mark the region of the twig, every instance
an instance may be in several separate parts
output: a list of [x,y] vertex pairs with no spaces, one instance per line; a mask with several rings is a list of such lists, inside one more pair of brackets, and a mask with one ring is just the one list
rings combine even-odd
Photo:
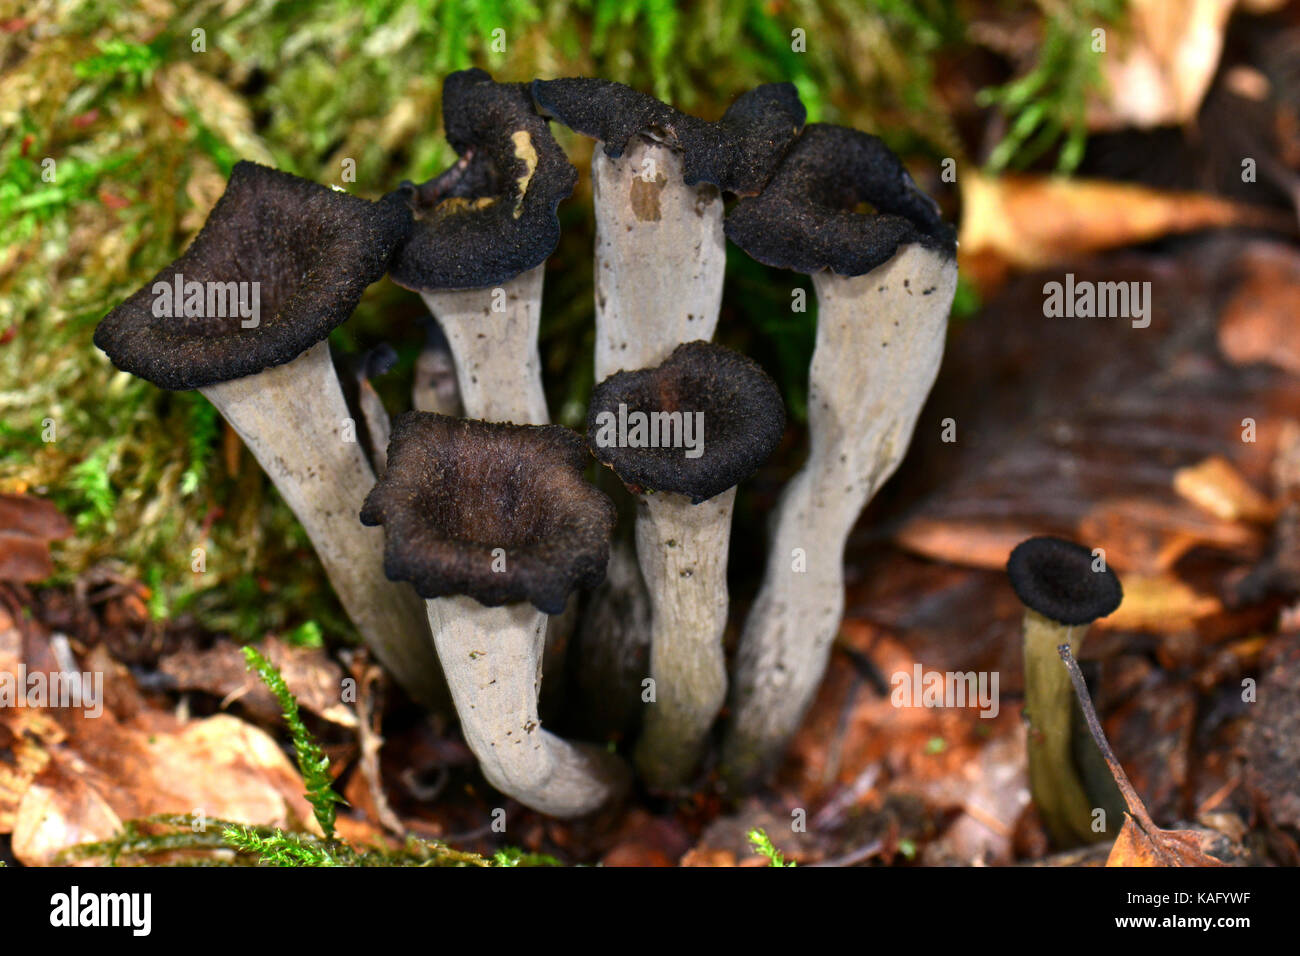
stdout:
[[864,769],[852,783],[836,792],[831,798],[815,815],[812,822],[814,830],[824,830],[833,828],[843,822],[844,813],[875,787],[881,771],[881,763],[875,762]]
[[823,861],[805,865],[809,867],[846,867],[853,866],[879,854],[883,848],[882,842],[878,839],[872,841],[841,856]]
[[1091,734],[1110,770],[1130,812],[1145,830],[1154,833],[1159,831],[1112,750],[1098,719],[1080,669],[1072,654],[1068,644],[1063,644],[1058,647],[1058,652],[1068,671],[1078,700]]
[[432,803],[439,797],[449,778],[450,772],[447,766],[441,764],[436,768],[437,776],[433,785],[425,785],[418,780],[415,768],[407,767],[401,773],[400,778],[411,794],[423,803]]
[[381,731],[382,711],[374,699],[373,686],[381,673],[380,669],[369,662],[365,655],[358,655],[353,669],[358,681],[357,717],[357,733],[360,752],[360,770],[367,783],[378,820],[389,832],[402,839],[407,835],[407,829],[392,809],[383,788],[379,757],[384,741]]

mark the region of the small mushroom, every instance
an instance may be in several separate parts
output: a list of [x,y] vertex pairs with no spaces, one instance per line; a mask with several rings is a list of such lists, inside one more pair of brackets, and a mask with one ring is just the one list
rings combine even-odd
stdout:
[[430,315],[421,320],[425,333],[425,342],[415,362],[412,392],[412,409],[432,412],[459,418],[462,412],[456,376],[455,365],[448,341],[437,321]]
[[1091,622],[1112,613],[1123,599],[1119,577],[1088,549],[1065,539],[1042,536],[1026,540],[1013,549],[1006,567],[1011,586],[1025,607],[1023,638],[1025,694],[1024,714],[1028,727],[1028,754],[1031,791],[1040,817],[1055,843],[1063,847],[1113,838],[1113,834],[1092,829],[1094,802],[1088,776],[1077,758],[1076,705],[1069,674],[1057,651],[1066,644],[1076,654]]
[[375,479],[330,357],[327,335],[349,317],[367,286],[383,275],[390,256],[409,227],[409,213],[395,200],[372,202],[249,162],[240,162],[198,236],[182,255],[101,320],[93,339],[118,368],[171,390],[199,389],[240,435],[304,527],[341,602],[367,644],[414,699],[434,705],[445,695],[419,600],[410,589],[388,582],[382,572],[382,535],[359,526],[354,515]]
[[382,343],[358,356],[344,357],[341,361],[336,358],[336,365],[342,373],[340,380],[346,402],[356,426],[359,441],[366,450],[376,474],[381,476],[386,466],[386,452],[390,431],[390,420],[382,401],[373,385],[372,380],[390,371],[398,361],[397,353],[388,343]]
[[526,84],[497,84],[481,69],[453,72],[443,84],[443,109],[447,140],[460,157],[447,171],[419,186],[404,182],[400,190],[412,209],[416,223],[408,240],[397,251],[389,273],[396,283],[420,293],[450,342],[465,414],[470,418],[538,424],[549,422],[537,345],[544,265],[561,236],[556,208],[573,191],[578,174],[552,136],[546,120],[535,112]]
[[572,78],[534,82],[531,91],[540,109],[567,126],[604,144],[592,157],[592,174],[596,222],[596,380],[602,380],[620,369],[642,369],[661,363],[680,342],[711,339],[718,319],[725,266],[722,191],[751,196],[761,190],[803,122],[805,113],[792,84],[766,84],[742,95],[716,123],[686,115],[652,97],[608,80]]
[[615,514],[611,501],[582,478],[586,455],[578,435],[558,426],[514,425],[455,419],[424,412],[408,412],[396,420],[388,453],[388,470],[364,502],[360,521],[385,527],[385,571],[393,581],[409,581],[427,602],[428,619],[467,743],[491,785],[535,810],[557,817],[578,817],[595,811],[616,799],[628,782],[626,769],[616,757],[598,747],[566,741],[540,728],[538,697],[548,614],[559,614],[573,589],[593,587],[603,579]]
[[733,684],[732,718],[724,745],[724,774],[733,785],[743,786],[772,764],[796,729],[823,674],[844,607],[843,548],[860,512],[899,465],[940,365],[949,309],[956,285],[955,238],[932,201],[920,193],[900,161],[874,136],[840,127],[811,123],[790,149],[761,196],[738,201],[727,219],[726,235],[761,263],[811,274],[818,302],[816,342],[809,375],[810,456],[783,493],[774,517],[768,563],[761,588],[742,631]]
[[571,653],[572,681],[571,712],[578,725],[590,739],[630,739],[635,735],[642,713],[642,683],[648,673],[651,624],[650,601],[630,535],[613,539],[605,581],[588,596],[575,635],[575,648]]
[[597,459],[610,466],[639,498],[636,531],[637,554],[651,602],[650,672],[655,686],[655,701],[648,709],[635,757],[639,772],[651,787],[668,790],[686,783],[702,756],[710,727],[725,701],[726,681],[722,641],[728,606],[726,571],[735,486],[766,460],[781,439],[785,422],[784,407],[776,385],[754,361],[721,346],[698,341],[679,345],[665,362],[651,369],[617,373],[595,387],[588,417],[588,443]]

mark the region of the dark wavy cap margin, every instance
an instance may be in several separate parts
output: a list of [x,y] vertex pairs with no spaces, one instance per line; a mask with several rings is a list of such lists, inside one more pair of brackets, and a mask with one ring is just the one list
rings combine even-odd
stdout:
[[[785,408],[776,384],[754,360],[726,348],[703,340],[680,344],[664,362],[653,368],[615,373],[595,387],[588,413],[588,446],[599,461],[612,468],[632,491],[670,492],[688,496],[696,505],[733,487],[754,473],[779,445],[785,426]],[[629,447],[601,442],[601,413],[611,414],[617,422],[621,404],[630,412],[703,413],[704,437],[701,456],[689,459],[682,447]]]
[[[616,513],[611,500],[582,477],[588,459],[580,436],[562,426],[491,423],[412,411],[396,419],[388,449],[387,470],[368,495],[359,516],[363,525],[383,525],[385,536],[385,573],[391,580],[410,582],[423,599],[465,594],[488,606],[527,601],[546,614],[561,614],[572,590],[597,586],[604,578]],[[504,550],[504,571],[493,570],[501,565],[494,549]]]
[[579,175],[552,135],[547,120],[535,111],[527,84],[498,84],[482,69],[470,69],[450,74],[444,83],[442,104],[447,139],[460,158],[447,170],[420,186],[405,181],[399,189],[416,219],[409,238],[396,255],[389,273],[396,283],[414,291],[483,288],[503,283],[547,260],[561,238],[557,206],[573,192]]
[[[187,250],[101,320],[94,334],[94,344],[106,353],[115,366],[169,390],[189,390],[247,376],[293,360],[349,318],[367,287],[383,275],[393,252],[410,227],[410,215],[401,203],[387,197],[375,203],[253,162],[241,161],[235,165],[225,190]],[[242,329],[239,316],[155,317],[155,283],[173,285],[176,274],[201,283],[259,282],[259,325]]]
[[1113,612],[1121,604],[1123,593],[1119,577],[1108,567],[1102,571],[1093,571],[1093,554],[1088,548],[1066,539],[1040,535],[1023,541],[1012,550],[1006,569],[1012,588],[1025,606],[1049,619],[1068,626],[1086,625]]
[[706,182],[737,195],[752,196],[761,191],[806,120],[806,111],[792,83],[763,84],[741,95],[716,122],[706,121],[682,112],[649,95],[612,81],[590,78],[535,80],[531,90],[540,110],[575,131],[601,141],[609,158],[621,158],[633,136],[644,135],[683,154],[683,180],[688,187]]
[[[918,244],[953,257],[956,252],[956,231],[942,220],[937,204],[919,189],[902,163],[877,137],[849,128],[825,124],[810,124],[786,154],[762,195],[737,201],[723,225],[728,238],[760,263],[810,274],[826,269],[843,276],[864,275],[890,259],[902,245]],[[874,212],[858,211],[862,203],[874,207]]]

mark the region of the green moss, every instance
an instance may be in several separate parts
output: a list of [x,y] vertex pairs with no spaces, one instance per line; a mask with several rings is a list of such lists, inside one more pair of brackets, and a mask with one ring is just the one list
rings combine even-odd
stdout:
[[767,859],[769,867],[780,868],[788,868],[797,866],[793,861],[787,862],[763,829],[755,828],[749,831],[747,835],[749,841],[753,848],[755,853]]
[[285,683],[279,670],[254,648],[245,646],[243,652],[249,670],[254,671],[276,698],[290,732],[296,760],[306,787],[306,798],[313,808],[316,820],[327,841],[333,840],[337,805],[346,803],[334,789],[327,757],[301,720],[298,702]]
[[977,100],[981,105],[998,107],[1008,118],[1008,131],[989,155],[988,167],[994,171],[1031,166],[1053,147],[1059,145],[1056,165],[1059,172],[1073,172],[1082,160],[1087,131],[1086,116],[1088,98],[1103,85],[1098,58],[1102,54],[1093,49],[1092,33],[1118,23],[1126,7],[1126,0],[1071,0],[1048,7],[1043,38],[1033,66],[1027,73],[1003,85],[982,90]]

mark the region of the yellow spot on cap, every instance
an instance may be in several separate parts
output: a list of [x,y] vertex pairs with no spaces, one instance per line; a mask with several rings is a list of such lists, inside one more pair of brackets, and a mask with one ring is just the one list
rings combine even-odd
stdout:
[[525,163],[525,174],[517,178],[519,192],[513,215],[517,218],[521,217],[523,201],[537,167],[538,161],[537,153],[532,143],[530,133],[525,130],[518,130],[511,135],[515,148],[515,156]]
[[471,199],[462,197],[450,197],[441,201],[436,207],[438,215],[448,215],[471,211],[477,211],[488,207],[496,202],[496,198],[488,196]]

